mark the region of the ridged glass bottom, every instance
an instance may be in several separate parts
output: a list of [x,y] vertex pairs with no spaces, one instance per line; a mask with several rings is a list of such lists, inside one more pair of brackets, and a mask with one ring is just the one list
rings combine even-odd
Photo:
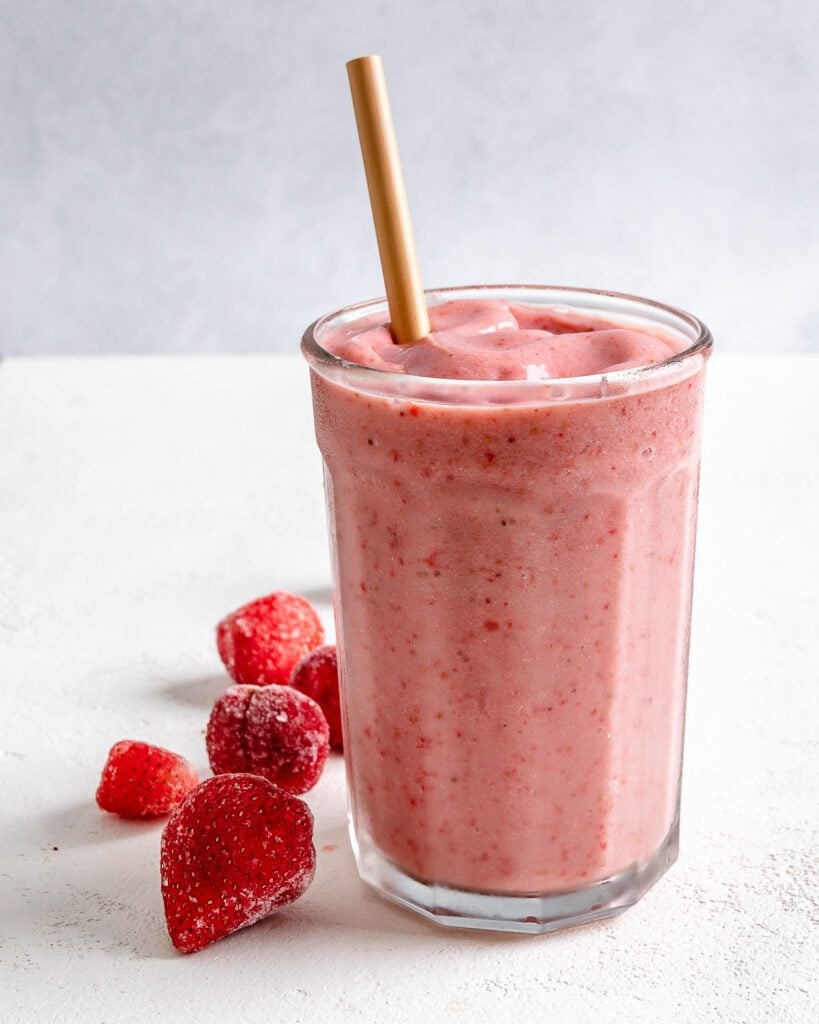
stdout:
[[422,881],[409,875],[371,847],[366,849],[358,843],[351,827],[351,839],[361,879],[388,899],[446,927],[534,934],[543,934],[617,915],[640,900],[677,859],[679,847],[679,829],[676,820],[665,840],[648,860],[590,886],[565,892],[520,896],[466,891]]

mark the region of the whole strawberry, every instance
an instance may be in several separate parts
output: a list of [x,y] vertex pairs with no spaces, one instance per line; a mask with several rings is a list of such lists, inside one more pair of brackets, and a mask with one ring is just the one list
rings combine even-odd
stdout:
[[227,774],[206,780],[176,809],[164,829],[161,845],[161,884],[167,927],[174,946],[183,953],[192,953],[240,929],[253,924],[299,898],[311,883],[315,869],[312,814],[306,804],[257,775]]
[[299,659],[322,643],[324,636],[322,625],[313,606],[305,598],[278,591],[245,605],[223,619],[217,626],[217,649],[228,672],[236,683],[256,685],[287,684]]
[[109,752],[96,794],[97,803],[103,809],[125,818],[143,818],[169,814],[199,782],[197,771],[186,759],[168,750],[139,741],[123,740],[115,744]]
[[216,775],[228,772],[248,772],[260,775],[291,793],[303,793],[314,786],[322,773],[329,751],[329,727],[320,707],[307,696],[289,687],[274,685],[264,687],[237,685],[229,688],[215,703],[208,723],[206,741],[211,768]]
[[343,750],[339,689],[337,654],[336,645],[325,645],[311,652],[301,660],[294,671],[290,686],[312,698],[322,708],[330,729],[330,744],[332,748],[339,751]]

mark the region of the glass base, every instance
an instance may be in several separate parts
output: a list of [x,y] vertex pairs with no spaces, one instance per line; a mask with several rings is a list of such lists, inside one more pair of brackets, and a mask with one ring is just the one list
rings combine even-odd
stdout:
[[666,838],[651,858],[620,873],[583,888],[562,892],[537,895],[515,895],[472,892],[424,882],[406,873],[375,850],[361,848],[351,830],[351,838],[361,879],[388,899],[446,927],[530,934],[542,934],[587,923],[616,915],[636,903],[677,860],[679,831],[676,821]]

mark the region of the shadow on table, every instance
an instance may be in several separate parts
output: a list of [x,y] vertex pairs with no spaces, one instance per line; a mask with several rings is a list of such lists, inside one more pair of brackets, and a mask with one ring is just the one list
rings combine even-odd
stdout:
[[160,831],[165,819],[125,820],[101,810],[92,799],[86,802],[79,803],[45,814],[40,820],[42,845],[53,852],[69,850],[120,840],[131,839],[136,835]]
[[159,877],[159,845],[164,819],[149,821],[125,821],[103,812],[91,801],[49,812],[39,818],[25,865],[19,868],[20,882],[4,910],[4,925],[25,944],[27,935],[54,948],[99,950],[121,959],[167,958],[175,956],[164,925]]
[[309,601],[316,604],[324,604],[332,606],[333,600],[333,591],[331,586],[327,585],[304,589],[297,589],[293,591]]
[[209,712],[217,698],[232,684],[232,680],[226,673],[204,675],[188,679],[174,680],[164,680],[155,692],[159,696],[167,700],[190,707],[204,709]]

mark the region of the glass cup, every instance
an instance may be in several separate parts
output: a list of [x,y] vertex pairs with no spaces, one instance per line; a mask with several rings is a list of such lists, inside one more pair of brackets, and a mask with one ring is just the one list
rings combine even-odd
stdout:
[[311,369],[316,435],[323,456],[333,564],[344,739],[352,842],[361,878],[389,898],[444,925],[539,933],[612,915],[635,903],[676,859],[704,375],[713,340],[705,325],[687,313],[644,299],[610,292],[543,286],[479,286],[429,291],[428,304],[471,297],[563,307],[678,338],[681,354],[656,365],[570,379],[521,381],[451,381],[387,372],[348,363],[321,348],[328,331],[387,308],[384,300],[352,306],[317,320],[305,333],[301,347]]

